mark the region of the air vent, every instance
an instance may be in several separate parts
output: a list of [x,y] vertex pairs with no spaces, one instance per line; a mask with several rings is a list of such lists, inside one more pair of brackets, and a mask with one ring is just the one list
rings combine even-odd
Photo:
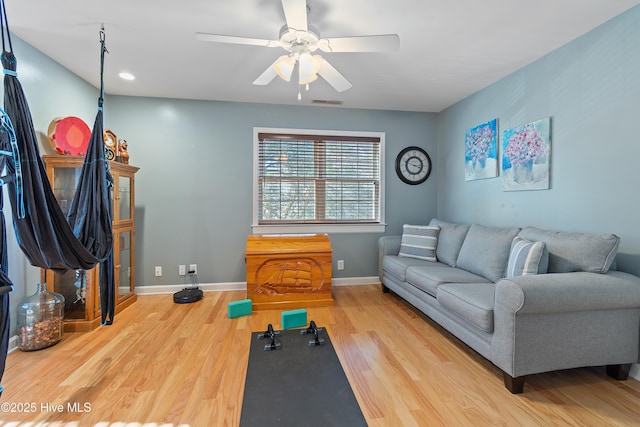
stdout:
[[325,105],[342,105],[343,103],[343,101],[337,100],[330,100],[314,99],[313,101],[312,99],[312,104]]

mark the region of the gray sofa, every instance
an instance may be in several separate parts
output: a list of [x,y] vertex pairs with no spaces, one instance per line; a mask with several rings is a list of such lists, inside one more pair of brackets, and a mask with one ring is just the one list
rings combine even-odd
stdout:
[[[522,393],[527,375],[564,369],[591,366],[606,366],[607,374],[618,379],[627,379],[631,365],[639,361],[640,323],[640,277],[614,270],[619,238],[612,234],[591,234],[553,231],[532,227],[518,228],[501,228],[452,223],[435,219],[417,231],[406,224],[402,236],[385,236],[379,239],[379,274],[384,292],[393,291],[501,369],[506,388],[513,393]],[[513,269],[518,263],[518,254],[526,266],[522,271],[514,270],[507,274],[507,267]],[[516,242],[528,245],[525,256],[516,253]],[[430,241],[424,248],[412,243],[420,240]],[[429,236],[415,236],[423,232]]]

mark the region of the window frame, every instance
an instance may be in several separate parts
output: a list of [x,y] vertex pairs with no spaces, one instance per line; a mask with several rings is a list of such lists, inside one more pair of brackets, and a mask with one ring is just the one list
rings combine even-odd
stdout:
[[[302,129],[253,127],[253,160],[252,229],[254,234],[271,234],[332,233],[384,233],[386,227],[385,218],[385,138],[384,132]],[[258,135],[262,133],[270,133],[288,135],[293,135],[297,134],[354,138],[361,137],[371,137],[380,139],[379,154],[380,158],[379,205],[379,221],[364,223],[324,223],[320,224],[308,223],[274,224],[259,224],[259,214],[260,204],[258,199],[259,195],[259,140]]]

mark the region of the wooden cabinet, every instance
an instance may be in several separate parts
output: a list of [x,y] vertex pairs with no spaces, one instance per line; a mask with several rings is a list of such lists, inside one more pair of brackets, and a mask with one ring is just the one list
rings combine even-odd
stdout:
[[[129,165],[111,161],[109,168],[115,182],[110,192],[113,210],[113,235],[114,272],[116,292],[116,314],[136,301],[135,288],[135,228],[134,223],[135,195],[135,174],[139,168]],[[62,274],[57,274],[50,270],[43,270],[42,276],[49,289],[61,294],[65,297],[64,330],[69,332],[78,331],[89,331],[100,325],[101,315],[99,293],[99,265],[91,270],[72,270]],[[47,174],[56,198],[63,211],[67,212],[71,204],[80,175],[84,157],[72,156],[48,155],[43,157]]]
[[289,309],[333,305],[332,290],[332,250],[327,234],[306,234],[304,235],[250,235],[247,240],[245,257],[247,276],[247,298],[252,300],[253,309]]

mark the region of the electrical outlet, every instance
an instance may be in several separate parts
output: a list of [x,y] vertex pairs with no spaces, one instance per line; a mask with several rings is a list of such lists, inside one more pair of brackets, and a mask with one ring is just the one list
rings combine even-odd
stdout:
[[158,277],[162,276],[162,267],[160,266],[155,266],[155,276]]
[[337,263],[337,269],[340,270],[344,270],[344,260],[338,260]]
[[183,276],[186,275],[186,265],[179,265],[179,276]]
[[196,275],[197,273],[197,264],[190,264],[189,267],[189,274],[192,275]]

